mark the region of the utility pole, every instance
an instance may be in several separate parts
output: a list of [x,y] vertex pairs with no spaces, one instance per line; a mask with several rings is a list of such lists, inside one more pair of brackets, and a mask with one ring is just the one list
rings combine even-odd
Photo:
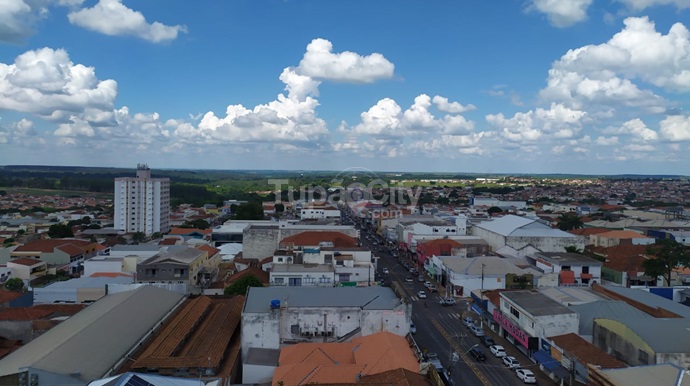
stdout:
[[[481,265],[481,277],[480,298],[480,302],[479,307],[483,314],[483,308],[481,302],[482,304],[483,298],[484,278],[484,271],[485,265],[483,262]],[[480,318],[480,328],[483,328],[483,319],[484,319],[483,315],[480,315],[479,320]]]

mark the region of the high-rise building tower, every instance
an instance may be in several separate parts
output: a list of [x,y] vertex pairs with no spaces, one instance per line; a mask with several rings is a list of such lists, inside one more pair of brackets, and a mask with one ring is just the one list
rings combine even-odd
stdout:
[[123,229],[128,233],[141,232],[148,235],[158,232],[165,233],[170,231],[170,182],[168,178],[151,178],[151,172],[147,164],[137,164],[136,177],[125,177],[115,178],[114,195],[115,210],[114,217],[114,228]]

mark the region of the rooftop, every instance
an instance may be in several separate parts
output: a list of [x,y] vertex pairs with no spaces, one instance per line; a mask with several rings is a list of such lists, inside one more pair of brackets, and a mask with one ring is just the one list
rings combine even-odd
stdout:
[[688,320],[684,318],[675,318],[665,319],[657,318],[652,320],[645,318],[630,318],[623,320],[618,320],[606,318],[595,318],[593,324],[600,324],[613,325],[618,334],[630,334],[625,331],[626,328],[643,341],[657,354],[670,353],[679,353],[686,354],[688,351],[688,342],[690,342],[690,333]]
[[574,356],[582,363],[590,364],[598,366],[602,368],[623,368],[628,366],[619,360],[608,354],[576,334],[572,333],[566,334],[557,336],[549,337],[557,346],[572,354]]
[[652,321],[653,317],[622,301],[614,300],[600,300],[594,302],[583,304],[569,306],[570,309],[579,314],[579,335],[593,335],[593,320],[596,318],[604,318],[620,320],[637,319]]
[[550,263],[559,265],[568,264],[574,264],[574,263],[587,265],[590,266],[601,266],[602,262],[583,255],[577,253],[557,252],[538,252],[531,255],[531,257],[538,258],[545,260]]
[[189,264],[208,252],[200,249],[188,247],[180,247],[178,248],[170,248],[167,250],[153,256],[140,263],[142,265],[158,264],[168,262],[168,263]]
[[574,238],[578,236],[556,229],[554,229],[536,220],[513,215],[508,215],[489,221],[484,221],[474,226],[504,236],[529,237],[549,237]]
[[43,264],[47,264],[45,262],[39,259],[37,259],[26,257],[23,257],[14,259],[8,261],[8,263],[16,264],[30,267]]
[[[6,357],[0,363],[0,376],[15,374],[22,368],[30,367],[71,377],[76,377],[85,382],[102,377],[118,361],[178,303],[184,296],[152,286],[143,286],[134,290],[106,296]],[[86,351],[90,355],[83,355]],[[131,317],[136,314],[136,318]]]
[[327,272],[329,273],[334,272],[334,267],[330,264],[273,264],[272,272],[280,273],[297,272],[311,272],[316,273]]
[[684,369],[671,364],[659,364],[657,365],[629,367],[616,369],[609,369],[599,370],[607,379],[611,384],[618,385],[653,385],[664,386],[668,385],[681,386],[690,386],[690,377],[683,377]]
[[354,307],[366,310],[392,310],[402,303],[390,287],[326,287],[317,289],[305,287],[287,287],[251,287],[250,286],[243,313],[269,313],[272,300],[280,300],[281,306],[294,307]]
[[520,275],[524,274],[523,270],[519,268],[509,259],[496,256],[480,256],[472,258],[467,258],[459,256],[447,256],[438,258],[443,262],[443,264],[455,273],[463,275],[482,275],[482,271],[485,276],[497,275],[502,276],[508,273],[512,273]]
[[353,247],[357,246],[357,239],[340,232],[334,231],[306,231],[285,238],[280,241],[281,245],[291,244],[297,246],[317,246],[323,242],[332,242],[334,247]]
[[533,316],[543,316],[569,314],[575,314],[575,312],[561,305],[557,302],[535,290],[521,290],[519,291],[511,291],[501,292],[501,296],[509,300],[513,303],[520,307]]

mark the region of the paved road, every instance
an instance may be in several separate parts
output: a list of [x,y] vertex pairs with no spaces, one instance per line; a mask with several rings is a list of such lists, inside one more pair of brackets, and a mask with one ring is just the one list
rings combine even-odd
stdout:
[[[400,284],[404,297],[413,305],[412,320],[418,331],[413,337],[423,352],[436,352],[443,365],[450,373],[450,378],[455,385],[486,386],[509,386],[522,384],[513,371],[505,367],[501,358],[495,358],[463,324],[461,320],[464,315],[472,315],[476,320],[476,315],[468,313],[468,306],[466,300],[461,300],[454,306],[445,307],[440,305],[441,294],[430,293],[418,279],[418,275],[413,275],[394,257],[387,250],[374,243],[376,238],[366,239],[367,232],[362,231],[361,244],[370,248],[379,259],[377,276],[390,285],[394,282]],[[539,385],[555,385],[531,361],[502,339],[485,327],[485,332],[505,347],[508,354],[517,357],[524,368],[531,369],[537,376]],[[482,349],[487,358],[486,362],[475,362],[467,352],[475,345]],[[450,358],[453,350],[460,355],[460,361],[451,367]],[[422,300],[417,293],[423,289],[428,297]],[[384,268],[389,270],[388,274],[383,273]],[[412,276],[413,282],[405,281]]]

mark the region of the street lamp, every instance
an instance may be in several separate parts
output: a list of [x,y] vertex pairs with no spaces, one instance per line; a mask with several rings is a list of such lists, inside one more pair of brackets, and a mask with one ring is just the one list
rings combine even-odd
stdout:
[[[451,351],[450,362],[448,370],[448,375],[450,376],[452,368],[459,362],[460,358],[459,354],[457,352],[453,351],[451,346]],[[467,350],[464,354],[465,355],[471,351],[473,349],[479,346],[479,344],[475,344]]]

